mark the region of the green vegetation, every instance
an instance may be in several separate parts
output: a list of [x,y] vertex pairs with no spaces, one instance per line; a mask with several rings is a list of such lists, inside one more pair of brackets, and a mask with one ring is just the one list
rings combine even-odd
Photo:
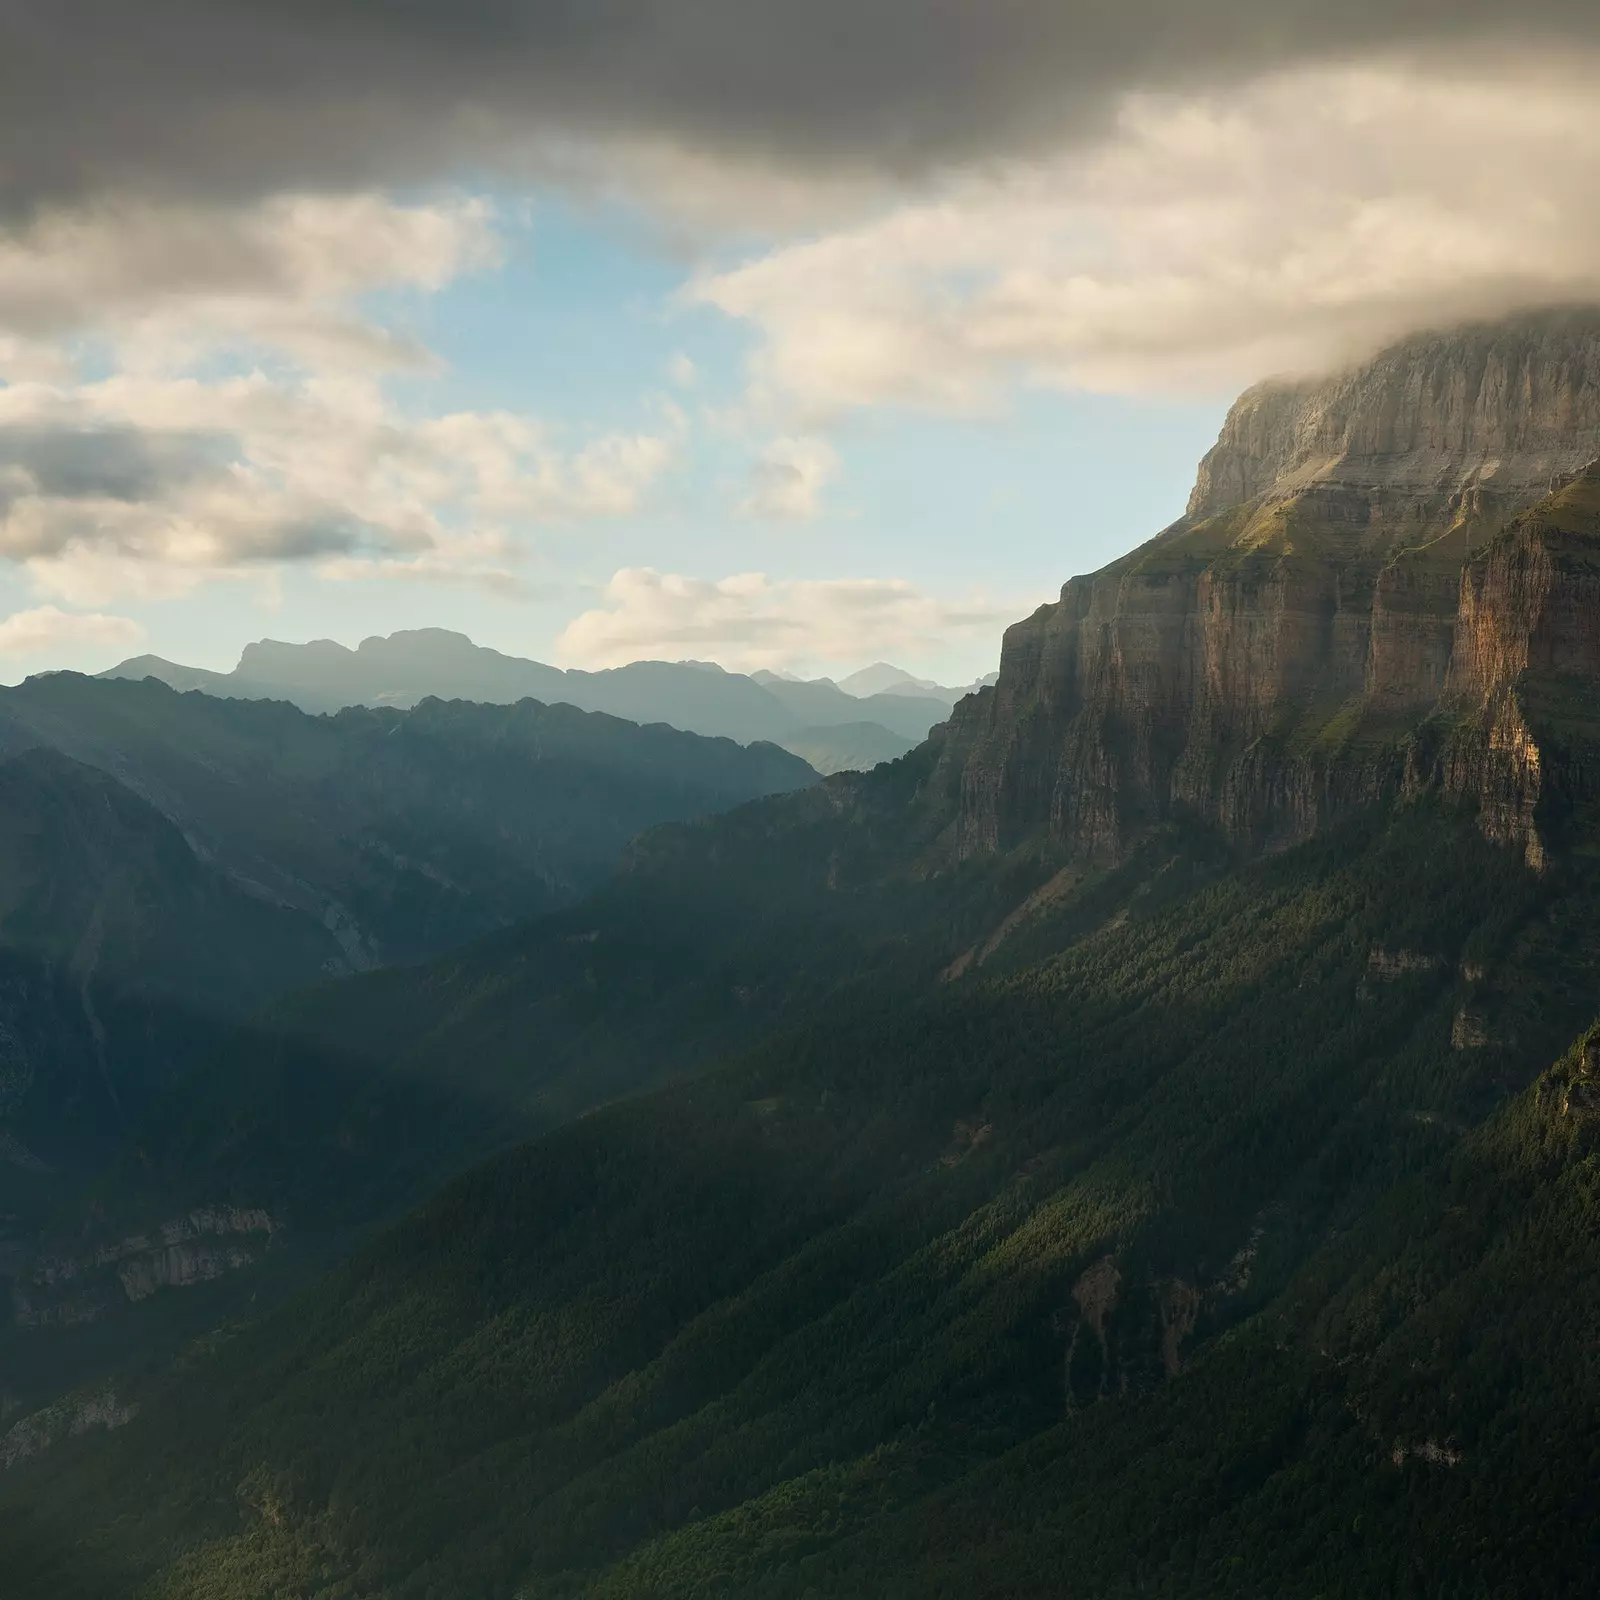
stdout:
[[[1465,654],[1438,630],[1447,552],[1390,554],[1365,541],[1370,504],[1334,485],[1169,534],[1115,568],[1121,620],[1171,614],[1196,559],[1224,569],[1245,615],[1260,583],[1288,585],[1294,652],[1242,650],[1240,668],[1274,672],[1271,725],[1241,715],[1191,746],[1214,780],[1183,789],[1226,834],[1186,814],[1151,756],[1145,800],[1117,788],[1120,757],[1188,719],[1181,639],[1171,696],[1151,695],[1144,667],[1096,702],[997,694],[902,760],[641,836],[597,894],[422,966],[328,983],[267,1005],[190,1075],[157,1091],[89,1198],[96,1223],[167,1216],[235,1242],[224,1273],[174,1292],[151,1252],[30,1262],[15,1282],[54,1359],[0,1437],[0,1523],[10,1594],[180,1600],[819,1600],[1034,1597],[1588,1594],[1600,1540],[1587,1492],[1600,1456],[1600,1023],[1600,811],[1596,811],[1591,480],[1581,479],[1468,562]],[[512,810],[528,752],[565,725],[543,709],[426,706],[311,724],[280,706],[249,709],[284,738],[245,766],[214,730],[194,732],[233,791],[194,783],[190,818],[222,828],[240,788],[350,816],[428,774],[427,838],[385,846],[487,884],[491,866],[454,831]],[[1127,816],[1114,869],[1064,854],[1074,800],[1092,789]],[[1333,628],[1346,604],[1378,626],[1373,585],[1392,590],[1383,625],[1431,629],[1368,682],[1360,632]],[[43,868],[0,874],[0,906],[28,927],[72,852],[51,846]],[[137,1259],[125,1314],[73,1323],[83,1281]],[[130,861],[161,863],[173,841],[127,810]],[[36,934],[62,1005],[82,947]],[[228,850],[269,836],[268,807],[245,802]],[[138,758],[151,793],[184,747],[158,740]],[[88,1007],[62,1038],[92,1067],[100,1034]],[[486,727],[507,757],[453,773]],[[163,725],[178,697],[141,685],[140,715]],[[303,856],[347,886],[346,856]]]
[[[17,1595],[138,1591],[151,1597],[988,1594],[1500,1592],[1531,1571],[1544,1593],[1574,1592],[1592,1520],[1560,1516],[1595,1451],[1597,1387],[1585,1355],[1595,1198],[1584,1052],[1528,1091],[1592,1009],[1597,886],[1576,864],[1539,878],[1453,813],[1418,805],[1240,871],[1203,840],[1167,837],[1120,874],[1090,879],[1023,925],[972,978],[930,985],[927,964],[964,939],[958,897],[900,965],[866,930],[837,951],[807,861],[831,836],[820,814],[744,893],[721,959],[777,962],[753,908],[785,888],[815,913],[789,925],[796,977],[753,1034],[730,1025],[725,1066],[597,1112],[478,1168],[283,1310],[206,1342],[141,1393],[142,1415],[112,1435],[88,1433],[7,1474],[0,1502],[36,1573]],[[699,845],[732,851],[764,827],[759,806],[724,828],[669,834],[614,893],[634,906],[633,949],[587,972],[611,1030],[591,1060],[615,1053],[644,948],[662,979],[683,940],[666,887]],[[589,943],[560,946],[591,962],[609,943],[603,903]],[[1527,1511],[1491,1503],[1509,1474]]]
[[[103,681],[61,673],[0,692],[0,1304],[0,1411],[52,1395],[62,1382],[168,1350],[189,1324],[156,1303],[131,1308],[109,1252],[249,1190],[246,1210],[293,1216],[294,1236],[316,1249],[420,1196],[463,1161],[549,1118],[506,1124],[506,1097],[476,1106],[402,1083],[386,1119],[370,1094],[372,1057],[315,1036],[318,993],[239,1023],[284,993],[378,961],[414,961],[577,898],[611,874],[625,845],[642,828],[816,782],[808,766],[773,746],[749,747],[528,701],[507,707],[426,702],[412,711],[353,711],[317,719],[281,703],[218,700],[149,682]],[[376,1023],[353,1030],[395,1056],[423,1041],[394,1031],[450,977],[393,970],[372,990],[352,993],[347,1019],[372,1006]],[[583,1106],[632,1083],[575,1091]],[[482,1009],[481,988],[441,1009]],[[212,1259],[230,1266],[242,1246],[227,1244]],[[465,1027],[456,1041],[474,1050],[484,1043]],[[225,1313],[210,1290],[192,1299]],[[454,1058],[439,1073],[459,1084]]]
[[62,672],[0,692],[0,750],[45,746],[116,777],[176,824],[204,858],[258,895],[304,911],[337,935],[349,969],[419,961],[509,923],[571,903],[609,878],[624,845],[643,829],[665,821],[697,817],[816,781],[805,763],[770,744],[749,747],[528,700],[506,706],[426,701],[410,711],[354,709],[314,718],[281,701],[220,700],[200,693],[178,694],[157,681],[93,680]]
[[827,775],[844,771],[863,771],[902,757],[914,748],[915,742],[870,721],[860,721],[836,726],[807,728],[783,738],[783,747],[806,761],[818,772]]

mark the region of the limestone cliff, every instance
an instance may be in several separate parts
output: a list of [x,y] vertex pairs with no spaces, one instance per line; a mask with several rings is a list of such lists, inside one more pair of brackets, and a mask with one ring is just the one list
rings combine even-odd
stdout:
[[204,1206],[166,1221],[154,1229],[96,1245],[76,1253],[42,1255],[12,1282],[12,1319],[18,1327],[49,1329],[99,1321],[121,1304],[141,1302],[162,1289],[183,1288],[210,1281],[257,1262],[281,1229],[278,1220],[263,1210],[224,1206]]
[[114,1387],[103,1385],[70,1395],[22,1419],[0,1435],[0,1471],[7,1471],[64,1441],[95,1430],[111,1431],[124,1426],[138,1414],[138,1404],[121,1402]]
[[[1548,750],[1530,721],[1571,712],[1571,681],[1600,685],[1600,595],[1589,565],[1600,528],[1600,485],[1585,469],[1600,456],[1600,313],[1560,312],[1410,340],[1355,371],[1315,384],[1256,388],[1235,405],[1180,521],[1118,563],[1066,585],[1059,600],[1007,632],[998,685],[961,703],[945,731],[933,792],[958,795],[944,844],[955,857],[990,853],[1046,836],[1078,856],[1113,860],[1150,824],[1188,812],[1256,849],[1291,843],[1363,802],[1433,783],[1479,803],[1490,834],[1520,840],[1538,860],[1536,816],[1551,800]],[[1571,800],[1587,783],[1569,738],[1561,789]]]
[[1473,506],[1510,513],[1546,492],[1552,481],[1600,457],[1600,312],[1567,311],[1412,338],[1355,370],[1322,381],[1293,385],[1269,382],[1246,393],[1233,407],[1215,448],[1202,461],[1187,515],[1201,520],[1264,495],[1311,494],[1324,505],[1338,504],[1355,521],[1403,536],[1408,521],[1434,521]]

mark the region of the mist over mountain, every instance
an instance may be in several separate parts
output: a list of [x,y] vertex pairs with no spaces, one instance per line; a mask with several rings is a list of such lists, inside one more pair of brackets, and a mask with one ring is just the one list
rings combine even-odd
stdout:
[[[241,1085],[240,1022],[275,995],[345,974],[420,961],[505,926],[573,902],[609,877],[626,843],[642,829],[816,781],[810,767],[772,745],[739,745],[530,701],[503,708],[426,700],[410,711],[356,709],[317,719],[290,706],[176,693],[162,684],[51,674],[0,693],[0,1272],[10,1276],[44,1229],[80,1227],[79,1189],[131,1142],[147,1169],[169,1110],[153,1110],[197,1072],[219,1074],[224,1096]],[[131,1250],[97,1269],[121,1299],[117,1270],[197,1277],[252,1254],[243,1244],[211,1238],[195,1260],[192,1240]],[[101,1291],[75,1275],[51,1296],[15,1291],[16,1323],[52,1339],[61,1325],[95,1320]],[[186,1213],[135,1217],[122,1238]],[[179,1096],[180,1120],[205,1096]],[[20,1358],[12,1350],[10,1385],[22,1383]]]
[[[267,1594],[851,1597],[1587,1593],[1599,1523],[1585,1490],[1600,1447],[1600,1392],[1589,1335],[1600,1308],[1600,936],[1600,321],[1567,311],[1408,339],[1355,372],[1242,396],[1177,523],[1008,631],[1000,671],[904,758],[640,833],[595,893],[411,971],[376,970],[276,1002],[131,1130],[91,1208],[88,1247],[16,1261],[12,1350],[51,1327],[78,1377],[52,1394],[42,1368],[0,1441],[0,1531],[28,1555],[19,1595],[131,1592],[222,1600]],[[151,1209],[174,1205],[176,1265],[159,1269],[94,1229]],[[333,729],[524,713],[429,705],[339,715]],[[759,682],[798,719],[838,686]],[[245,711],[147,683],[87,685],[98,692]],[[75,1334],[50,1323],[81,1303],[98,1308]]]
[[964,691],[943,689],[892,668],[869,669],[889,689],[846,690],[827,680],[803,681],[765,673],[746,677],[706,663],[639,662],[602,672],[565,671],[475,645],[466,636],[437,628],[366,639],[354,651],[328,640],[296,645],[267,640],[248,645],[232,674],[211,673],[143,655],[124,662],[103,676],[138,679],[154,677],[175,687],[231,698],[287,699],[309,712],[326,712],[353,705],[408,707],[428,697],[497,704],[532,698],[746,743],[765,740],[791,750],[825,773],[897,758],[943,720]]
[[961,689],[947,688],[927,679],[919,678],[889,663],[880,662],[858,671],[838,681],[838,687],[853,696],[866,697],[882,694],[895,694],[915,697],[924,696],[953,702],[992,683],[998,674],[991,674]]

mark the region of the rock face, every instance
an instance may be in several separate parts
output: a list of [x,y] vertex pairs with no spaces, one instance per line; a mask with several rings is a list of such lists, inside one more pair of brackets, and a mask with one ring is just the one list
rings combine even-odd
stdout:
[[[933,791],[956,797],[944,845],[955,858],[1002,851],[1044,835],[1082,859],[1115,859],[1151,824],[1190,813],[1253,849],[1292,844],[1358,804],[1431,784],[1480,804],[1487,833],[1520,842],[1539,861],[1538,819],[1554,802],[1550,764],[1559,743],[1564,804],[1589,783],[1567,696],[1549,692],[1556,680],[1600,684],[1600,480],[1588,469],[1600,456],[1600,313],[1563,312],[1408,341],[1358,370],[1318,384],[1253,389],[1238,402],[1201,470],[1186,517],[1118,563],[1066,585],[1059,600],[1007,632],[998,685],[960,703],[946,731]],[[1534,724],[1565,715],[1560,739]]]
[[155,1229],[96,1246],[76,1255],[44,1255],[13,1283],[13,1321],[21,1328],[61,1327],[101,1320],[120,1303],[139,1303],[162,1289],[187,1287],[216,1279],[258,1260],[280,1230],[280,1222],[263,1210],[207,1205],[165,1222]]
[[0,1436],[0,1471],[5,1471],[26,1461],[66,1439],[75,1438],[96,1429],[110,1431],[126,1425],[137,1416],[139,1408],[135,1403],[122,1403],[113,1387],[107,1386],[71,1395],[21,1420]]
[[1494,505],[1507,515],[1542,495],[1552,482],[1600,456],[1600,312],[1563,312],[1410,339],[1354,371],[1312,384],[1265,384],[1246,393],[1231,410],[1217,445],[1202,461],[1187,516],[1201,520],[1267,494],[1312,494],[1325,505],[1339,505],[1354,520],[1404,535],[1406,523]]

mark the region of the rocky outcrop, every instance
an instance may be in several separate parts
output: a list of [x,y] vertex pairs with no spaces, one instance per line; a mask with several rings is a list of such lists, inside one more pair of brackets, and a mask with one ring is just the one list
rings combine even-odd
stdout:
[[[1591,762],[1569,739],[1554,757],[1549,718],[1562,715],[1553,683],[1600,683],[1600,481],[1587,465],[1600,457],[1600,313],[1562,313],[1410,341],[1357,371],[1317,385],[1258,388],[1236,404],[1180,522],[1108,569],[1067,583],[1059,600],[1007,632],[997,686],[962,701],[944,731],[931,794],[956,796],[942,846],[958,860],[1048,838],[1078,859],[1115,860],[1152,824],[1191,814],[1251,849],[1287,846],[1370,801],[1434,786],[1478,804],[1489,836],[1519,843],[1540,864],[1539,817],[1586,788]],[[1418,736],[1430,718],[1454,729],[1448,738]],[[1551,760],[1566,764],[1553,786]]]
[[114,1387],[106,1386],[72,1395],[22,1419],[0,1436],[0,1471],[8,1470],[38,1455],[56,1444],[97,1429],[110,1431],[124,1426],[136,1417],[139,1409],[136,1403],[122,1403]]
[[280,1223],[264,1210],[210,1205],[170,1220],[150,1232],[136,1234],[77,1253],[45,1255],[35,1260],[13,1284],[13,1319],[17,1326],[35,1328],[73,1325],[100,1320],[117,1305],[141,1302],[162,1289],[186,1287],[214,1280],[257,1261],[279,1231]]
[[1188,509],[1190,519],[1204,519],[1265,495],[1307,495],[1322,516],[1405,536],[1405,525],[1467,518],[1501,521],[1546,492],[1553,480],[1600,457],[1600,312],[1562,311],[1408,339],[1355,370],[1303,385],[1266,384],[1249,391],[1234,407],[1213,450],[1203,459]]

